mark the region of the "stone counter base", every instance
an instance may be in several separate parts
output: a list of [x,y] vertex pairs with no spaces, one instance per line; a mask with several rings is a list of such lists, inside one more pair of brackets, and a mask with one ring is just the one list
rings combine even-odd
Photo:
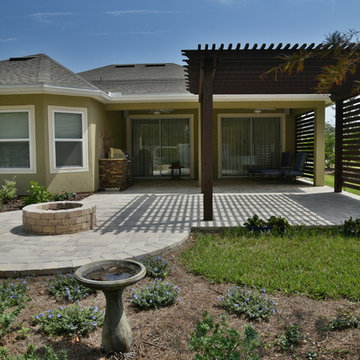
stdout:
[[61,201],[63,202],[53,202],[34,204],[24,207],[22,211],[23,221],[23,227],[25,232],[35,234],[41,234],[52,235],[65,234],[94,229],[96,226],[96,207],[93,205],[87,205],[77,202]]

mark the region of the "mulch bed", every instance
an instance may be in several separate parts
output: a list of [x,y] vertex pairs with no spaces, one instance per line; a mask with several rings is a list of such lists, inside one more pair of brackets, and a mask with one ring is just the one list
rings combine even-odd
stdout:
[[[128,319],[133,331],[133,346],[128,354],[107,355],[101,352],[101,328],[84,338],[48,337],[41,333],[30,322],[31,317],[50,308],[56,308],[66,303],[58,303],[45,291],[45,284],[52,280],[54,276],[39,276],[32,279],[29,284],[29,293],[32,299],[19,316],[19,322],[22,326],[31,328],[28,339],[18,339],[16,330],[4,337],[2,345],[9,349],[13,355],[24,353],[30,342],[39,347],[48,344],[58,350],[63,349],[67,350],[69,359],[82,359],[91,360],[104,359],[189,360],[194,358],[194,354],[188,349],[189,334],[193,331],[196,321],[200,320],[203,312],[207,311],[218,319],[225,314],[230,325],[243,333],[244,325],[249,323],[246,319],[227,314],[218,304],[217,296],[222,295],[232,284],[213,284],[201,277],[190,274],[179,262],[178,257],[179,249],[164,256],[173,265],[173,272],[166,280],[181,287],[181,301],[170,307],[157,310],[137,311],[129,302],[129,289],[125,291],[123,296]],[[295,296],[276,294],[271,297],[278,303],[277,312],[267,321],[250,323],[261,335],[261,339],[264,346],[261,355],[261,359],[308,359],[308,351],[316,351],[319,359],[360,359],[360,330],[356,329],[337,332],[324,331],[322,317],[332,318],[338,310],[348,310],[360,314],[360,305],[346,300],[334,300],[316,301],[303,296]],[[299,324],[304,337],[293,353],[280,351],[275,345],[276,339],[283,333],[286,326],[295,322]],[[106,302],[101,292],[81,302],[82,306],[98,305],[103,310]],[[134,287],[142,286],[151,279],[145,278]]]

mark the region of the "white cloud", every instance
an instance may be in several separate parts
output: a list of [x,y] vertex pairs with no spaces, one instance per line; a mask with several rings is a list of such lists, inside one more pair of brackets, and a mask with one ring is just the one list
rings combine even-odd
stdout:
[[174,13],[173,11],[159,10],[153,10],[143,9],[141,10],[122,10],[108,11],[104,12],[109,15],[120,16],[124,15],[137,14],[170,14]]
[[52,23],[52,19],[56,17],[66,16],[73,15],[73,13],[71,12],[38,12],[40,13],[36,13],[30,14],[30,17],[35,21],[41,23],[47,24]]
[[11,38],[0,38],[0,42],[12,42],[18,40],[17,38],[13,37]]

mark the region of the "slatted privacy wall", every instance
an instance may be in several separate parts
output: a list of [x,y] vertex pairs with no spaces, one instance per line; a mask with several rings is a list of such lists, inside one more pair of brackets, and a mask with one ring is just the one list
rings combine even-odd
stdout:
[[343,136],[342,147],[342,185],[354,189],[360,190],[360,96],[348,99],[343,102],[343,108],[342,131]]
[[296,116],[295,123],[296,121],[296,132],[295,136],[296,140],[296,152],[307,152],[307,158],[304,169],[304,176],[313,180],[314,176],[314,149],[315,127],[315,112],[311,111],[306,113]]

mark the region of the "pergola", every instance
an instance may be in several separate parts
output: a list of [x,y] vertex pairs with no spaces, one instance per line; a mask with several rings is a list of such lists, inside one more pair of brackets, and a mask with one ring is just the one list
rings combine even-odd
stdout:
[[[290,46],[290,44],[282,45],[281,43],[275,46],[274,44],[257,46],[257,43],[251,47],[247,43],[243,48],[239,43],[234,48],[231,43],[226,49],[223,44],[219,47],[206,45],[195,50],[182,50],[182,54],[186,57],[187,87],[190,92],[199,95],[201,114],[201,184],[204,206],[204,220],[213,220],[213,205],[212,201],[213,185],[213,94],[316,94],[317,77],[325,65],[334,64],[335,60],[330,53],[322,57],[309,58],[305,62],[304,70],[288,75],[284,73],[280,74],[275,79],[274,75],[263,77],[265,72],[280,64],[282,55],[288,55],[301,51],[311,52],[329,48],[323,45],[307,44]],[[336,158],[335,191],[340,192],[343,185],[360,188],[360,99],[346,100],[351,97],[350,85],[354,79],[359,79],[360,69],[357,73],[353,75],[340,87],[332,90],[331,97],[336,103]]]

